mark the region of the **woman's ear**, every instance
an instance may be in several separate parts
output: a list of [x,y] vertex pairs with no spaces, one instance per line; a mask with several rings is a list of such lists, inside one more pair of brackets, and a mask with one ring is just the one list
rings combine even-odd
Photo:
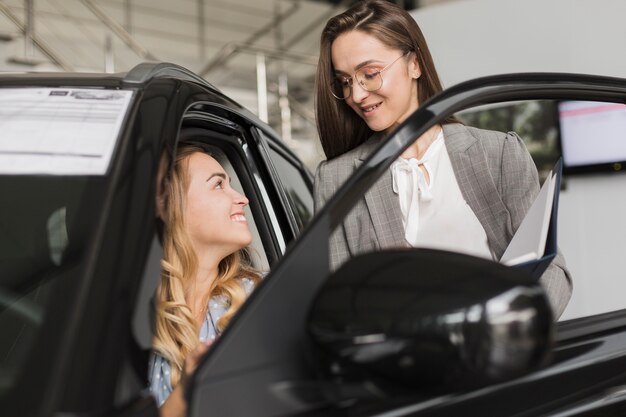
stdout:
[[164,221],[165,221],[166,207],[167,207],[169,175],[168,174],[169,162],[170,158],[165,150],[161,156],[158,167],[156,188],[155,209],[156,217]]
[[417,56],[418,55],[414,52],[410,54],[409,59],[409,75],[414,79],[418,79],[421,75],[421,70]]

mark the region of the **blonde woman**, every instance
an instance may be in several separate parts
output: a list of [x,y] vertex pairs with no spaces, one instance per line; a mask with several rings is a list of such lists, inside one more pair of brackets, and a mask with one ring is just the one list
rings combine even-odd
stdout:
[[252,237],[243,211],[249,200],[230,186],[229,177],[220,164],[200,147],[192,145],[181,145],[178,150],[171,172],[160,184],[157,201],[157,214],[162,223],[162,243],[163,247],[162,274],[156,297],[156,325],[149,371],[150,389],[159,404],[162,416],[181,416],[187,413],[183,394],[188,376],[195,368],[199,359],[206,351],[208,346],[226,326],[260,278],[258,273],[243,263],[241,251],[250,244]]

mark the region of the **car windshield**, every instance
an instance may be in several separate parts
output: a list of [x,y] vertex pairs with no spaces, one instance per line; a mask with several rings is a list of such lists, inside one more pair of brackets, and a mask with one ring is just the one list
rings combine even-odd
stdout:
[[132,98],[132,91],[85,88],[14,87],[0,89],[0,229],[0,354],[0,405],[11,401],[13,391],[37,400],[36,391],[53,371],[53,361],[66,335],[81,285],[86,276],[87,255],[101,216],[104,191],[108,172],[122,125]]

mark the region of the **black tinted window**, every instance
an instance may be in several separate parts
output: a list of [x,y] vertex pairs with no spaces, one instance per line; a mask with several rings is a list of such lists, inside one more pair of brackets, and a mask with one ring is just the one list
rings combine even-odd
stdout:
[[278,152],[270,147],[269,152],[275,168],[277,172],[297,221],[300,231],[309,222],[313,214],[313,199],[311,190],[308,182],[301,171]]
[[[85,248],[93,233],[100,212],[103,179],[95,177],[35,176],[6,176],[0,176],[0,273],[0,369],[0,403],[11,400],[10,390],[22,392],[30,390],[29,386],[17,386],[25,369],[41,359],[35,351],[43,347],[51,355],[66,324],[66,314],[75,299],[75,280],[80,278],[83,272]],[[39,373],[47,374],[48,370],[39,368]]]

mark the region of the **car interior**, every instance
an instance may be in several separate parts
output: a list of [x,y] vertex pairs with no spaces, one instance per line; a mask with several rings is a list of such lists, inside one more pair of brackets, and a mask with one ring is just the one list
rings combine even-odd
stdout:
[[59,292],[54,288],[57,283],[65,284],[70,281],[82,256],[87,238],[92,230],[92,218],[83,214],[97,212],[101,180],[97,178],[42,176],[15,177],[3,176],[0,181],[3,194],[12,198],[3,199],[3,217],[0,221],[0,232],[10,238],[2,241],[10,244],[0,247],[0,327],[2,334],[0,341],[0,394],[10,390],[23,370],[28,364],[28,358],[42,332],[42,325],[56,312],[48,311],[49,300],[53,297],[59,297]]

